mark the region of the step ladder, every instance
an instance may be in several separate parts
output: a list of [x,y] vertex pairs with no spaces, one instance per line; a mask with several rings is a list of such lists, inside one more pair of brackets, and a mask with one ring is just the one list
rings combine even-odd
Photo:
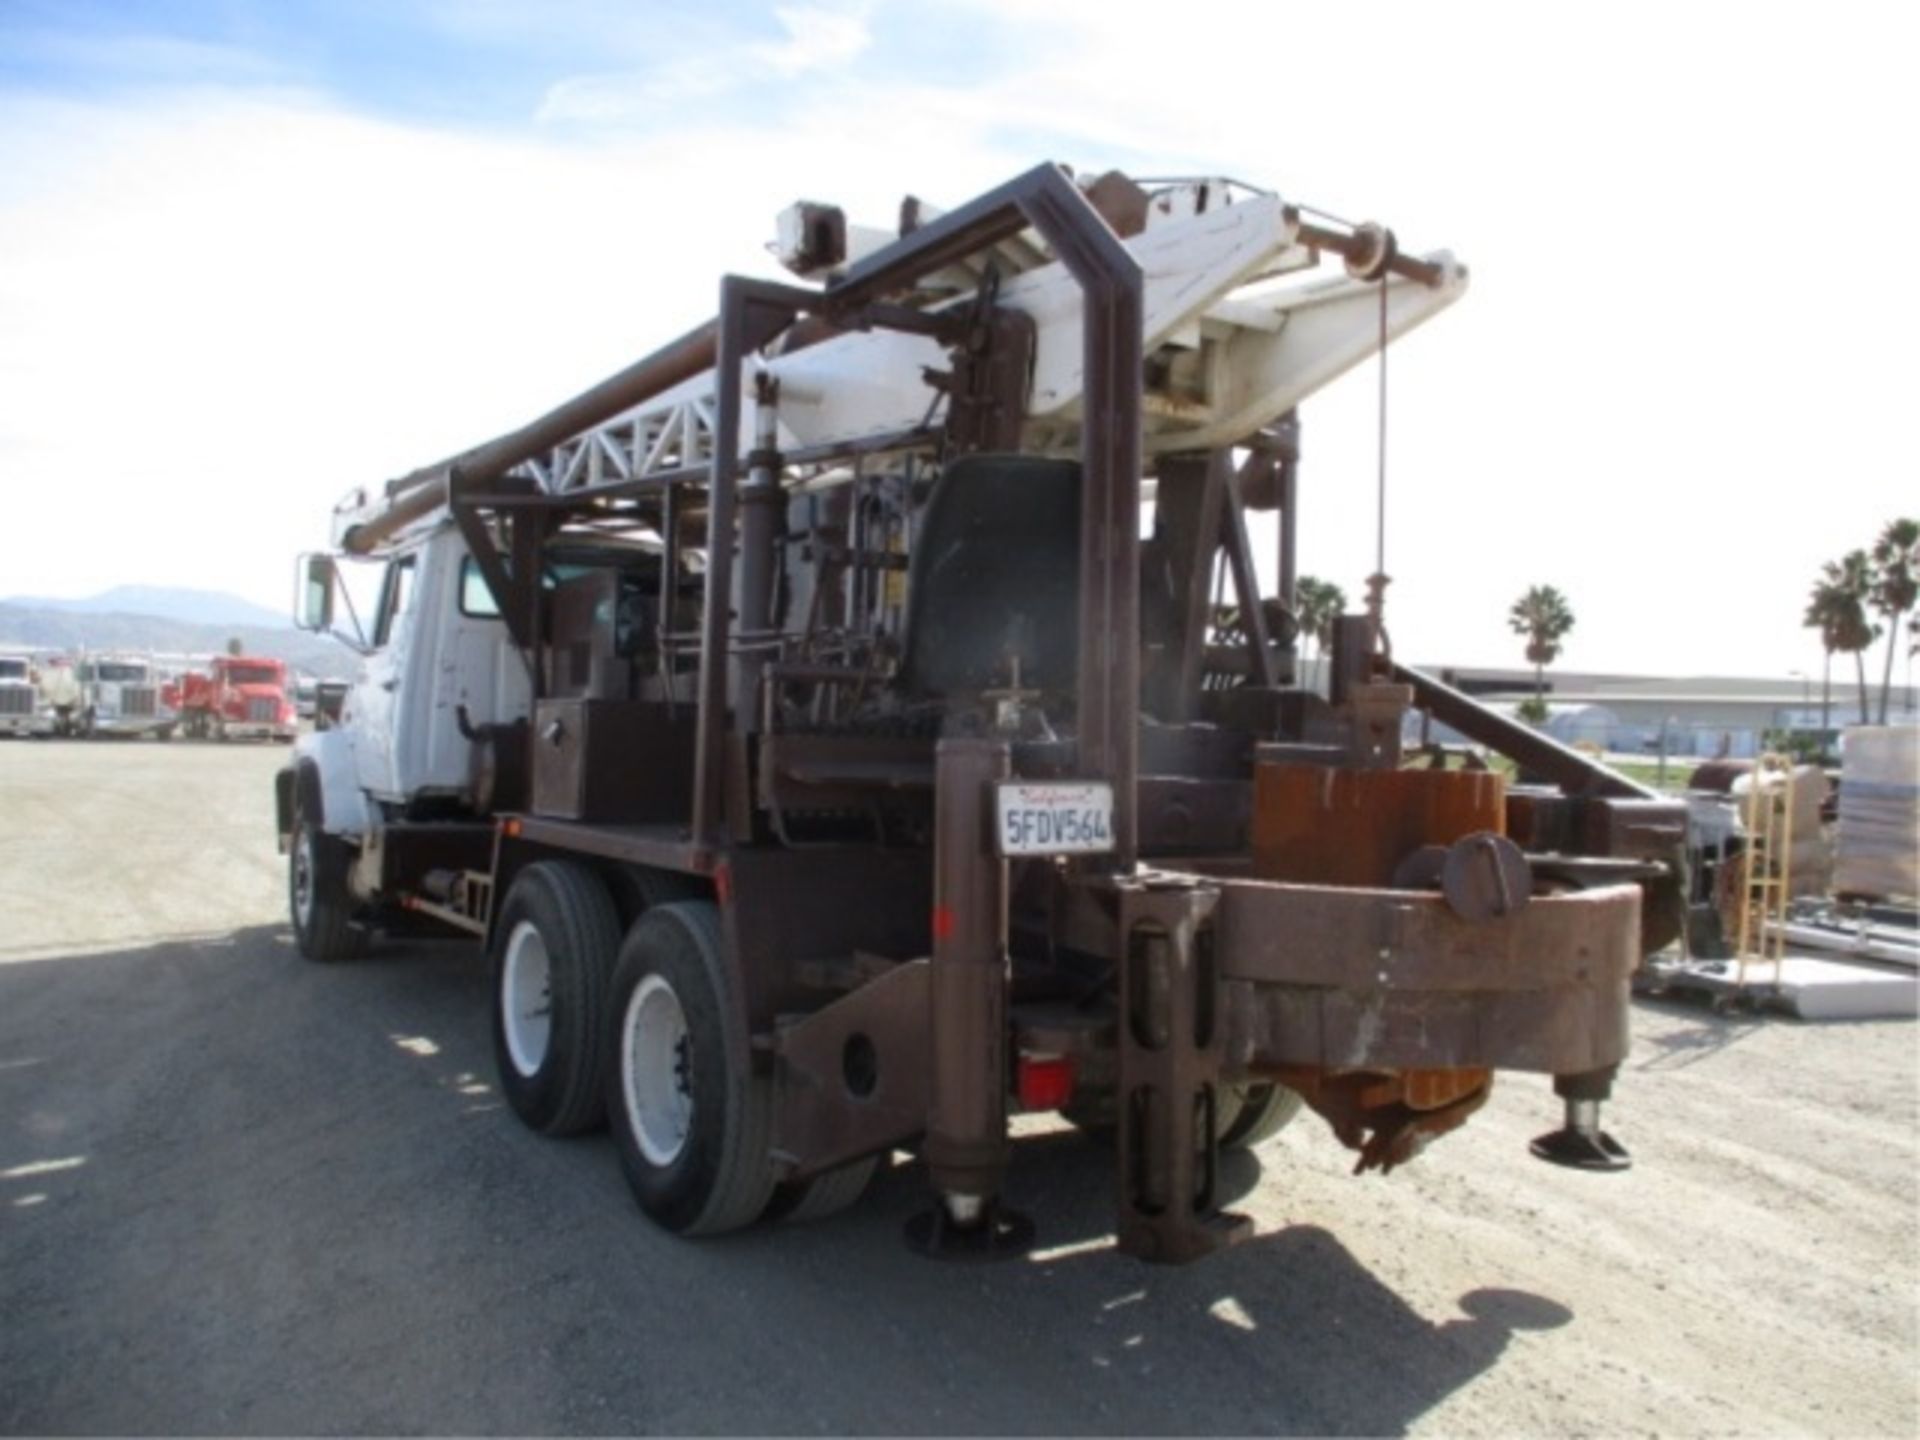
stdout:
[[1769,753],[1758,758],[1749,776],[1750,787],[1741,810],[1747,841],[1742,855],[1734,957],[1736,969],[1735,994],[1747,989],[1750,967],[1772,965],[1772,990],[1779,991],[1785,957],[1787,908],[1790,895],[1794,789],[1792,757]]

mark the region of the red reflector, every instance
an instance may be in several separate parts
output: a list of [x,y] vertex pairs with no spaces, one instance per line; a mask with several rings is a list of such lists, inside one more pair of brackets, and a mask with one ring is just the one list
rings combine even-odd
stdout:
[[937,941],[950,939],[956,927],[956,916],[951,907],[944,905],[935,905],[932,909],[930,919],[930,927],[933,938]]
[[733,897],[733,877],[730,864],[722,863],[714,871],[714,882],[717,901],[723,906],[729,905]]
[[1021,1053],[1016,1068],[1017,1096],[1022,1109],[1030,1111],[1059,1110],[1070,1101],[1074,1087],[1075,1067],[1071,1056]]

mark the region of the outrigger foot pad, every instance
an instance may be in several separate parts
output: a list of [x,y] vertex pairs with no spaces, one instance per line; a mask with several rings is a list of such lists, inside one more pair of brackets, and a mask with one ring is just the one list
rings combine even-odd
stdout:
[[1569,1126],[1534,1139],[1530,1144],[1530,1153],[1538,1159],[1566,1167],[1592,1171],[1623,1171],[1631,1168],[1632,1161],[1628,1151],[1604,1131],[1586,1131]]
[[1019,1258],[1033,1247],[1036,1229],[1030,1217],[990,1203],[973,1223],[962,1225],[954,1221],[943,1204],[936,1200],[932,1208],[910,1218],[905,1225],[905,1238],[909,1248],[926,1257],[938,1260],[984,1262]]

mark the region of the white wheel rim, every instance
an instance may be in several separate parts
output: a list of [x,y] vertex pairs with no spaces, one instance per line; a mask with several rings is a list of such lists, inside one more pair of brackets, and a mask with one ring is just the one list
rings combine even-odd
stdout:
[[310,832],[303,828],[297,833],[292,863],[293,901],[296,923],[304,930],[309,926],[314,899],[313,850]]
[[504,1034],[511,1063],[520,1076],[532,1078],[547,1057],[551,1039],[551,960],[543,937],[532,921],[522,920],[509,935],[502,972],[500,1000]]
[[653,1165],[664,1167],[673,1164],[685,1147],[693,1110],[690,1044],[684,1011],[671,985],[657,973],[645,976],[628,1001],[622,1027],[621,1072],[629,1126],[644,1158]]

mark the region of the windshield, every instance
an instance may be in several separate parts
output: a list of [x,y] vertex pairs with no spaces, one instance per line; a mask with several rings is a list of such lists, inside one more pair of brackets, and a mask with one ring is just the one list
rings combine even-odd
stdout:
[[255,664],[253,665],[232,665],[227,667],[226,672],[229,683],[237,685],[279,685],[279,674],[273,666]]
[[97,662],[93,667],[94,677],[101,681],[117,683],[131,683],[144,682],[148,677],[147,667],[139,664],[116,662]]
[[0,680],[24,680],[27,676],[26,661],[7,658],[0,658]]

